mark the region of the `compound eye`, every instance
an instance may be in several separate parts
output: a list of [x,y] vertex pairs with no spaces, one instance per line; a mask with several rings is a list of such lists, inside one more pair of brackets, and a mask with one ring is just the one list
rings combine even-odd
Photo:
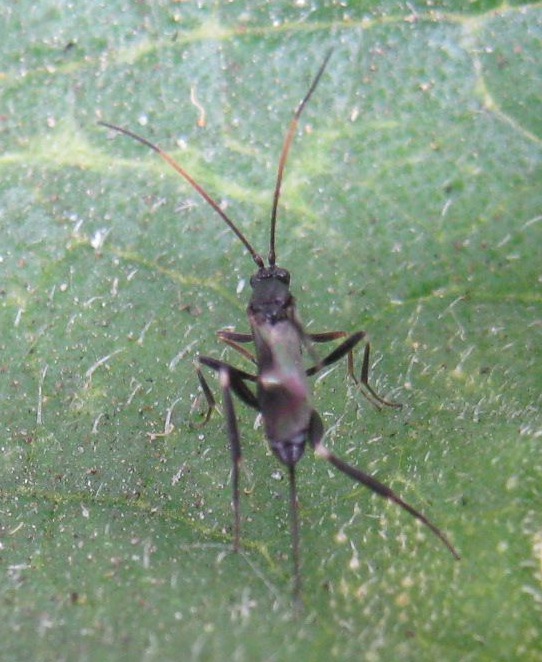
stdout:
[[288,285],[290,284],[290,274],[287,270],[283,269],[277,269],[275,274],[278,279],[285,284]]

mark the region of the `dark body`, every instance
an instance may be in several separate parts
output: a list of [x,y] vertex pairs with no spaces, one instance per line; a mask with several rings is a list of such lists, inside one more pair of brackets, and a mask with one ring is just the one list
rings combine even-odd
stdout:
[[[215,358],[199,355],[197,375],[208,405],[203,424],[207,423],[215,406],[215,399],[201,369],[202,365],[218,373],[233,464],[232,476],[234,520],[233,549],[238,550],[240,539],[240,505],[239,472],[242,456],[240,438],[232,394],[261,414],[266,437],[273,453],[288,470],[290,489],[290,508],[294,581],[294,596],[297,603],[301,601],[301,580],[296,465],[303,455],[307,445],[339,470],[383,497],[393,501],[429,528],[444,544],[457,560],[459,555],[443,533],[420,512],[405,502],[391,489],[376,479],[340,459],[323,444],[324,428],[321,418],[311,404],[308,377],[346,356],[348,373],[364,394],[376,406],[401,407],[398,403],[389,402],[378,395],[369,384],[370,346],[364,330],[350,334],[340,331],[306,334],[297,313],[295,301],[290,291],[290,273],[276,265],[275,236],[277,211],[285,163],[297,128],[299,117],[317,85],[330,57],[329,51],[304,98],[297,108],[287,134],[280,157],[271,218],[270,246],[267,267],[260,254],[255,251],[244,235],[210,195],[169,155],[160,148],[129,130],[103,122],[104,126],[129,136],[154,150],[188,182],[209,203],[245,246],[258,268],[251,280],[252,294],[247,310],[251,333],[220,331],[218,337],[254,364],[257,371],[253,374]],[[353,351],[361,341],[365,342],[360,378],[355,377]],[[314,344],[341,341],[328,355],[320,360]],[[305,368],[304,355],[310,357],[314,365]],[[249,343],[254,343],[255,354],[244,347]]]

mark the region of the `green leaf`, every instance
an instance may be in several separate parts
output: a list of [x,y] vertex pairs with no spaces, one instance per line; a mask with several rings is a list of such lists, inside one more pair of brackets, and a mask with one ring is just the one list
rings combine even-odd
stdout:
[[[0,636],[3,658],[13,660],[394,660],[540,660],[542,590],[540,296],[541,194],[541,9],[537,3],[487,1],[470,3],[312,2],[240,3],[8,3],[1,9],[0,350],[2,417],[0,480]],[[330,45],[335,53],[302,119],[288,163],[279,211],[277,262],[290,270],[301,316],[309,330],[366,330],[372,337],[374,388],[405,404],[403,411],[374,411],[347,379],[343,364],[314,382],[314,401],[328,428],[326,442],[336,453],[390,485],[449,535],[463,556],[460,562],[403,511],[378,499],[308,453],[298,465],[305,613],[293,619],[287,482],[250,410],[237,407],[245,458],[241,554],[231,553],[230,458],[223,420],[217,415],[201,430],[189,425],[201,412],[193,359],[200,353],[223,356],[214,332],[222,328],[248,329],[244,310],[254,265],[237,239],[197,194],[153,153],[96,125],[102,119],[134,130],[170,151],[227,212],[265,256],[276,166],[290,118]],[[228,351],[226,359],[248,370],[243,358]]]

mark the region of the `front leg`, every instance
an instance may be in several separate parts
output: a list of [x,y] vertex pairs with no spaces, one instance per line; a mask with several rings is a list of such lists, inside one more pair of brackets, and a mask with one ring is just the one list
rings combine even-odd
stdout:
[[220,340],[235,350],[255,365],[257,364],[256,359],[253,353],[241,346],[241,343],[248,343],[253,342],[253,338],[252,334],[227,331],[219,331],[217,335]]

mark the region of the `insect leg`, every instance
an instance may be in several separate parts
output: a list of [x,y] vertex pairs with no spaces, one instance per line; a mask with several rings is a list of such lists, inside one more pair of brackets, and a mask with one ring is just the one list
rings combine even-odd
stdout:
[[319,415],[314,411],[311,418],[309,429],[309,441],[317,455],[328,461],[340,471],[356,481],[362,484],[380,496],[394,502],[430,529],[434,535],[439,538],[457,560],[461,557],[441,530],[430,521],[420,512],[401,499],[394,491],[373,477],[350,465],[333,454],[322,442],[324,431],[323,423]]
[[[207,356],[198,356],[199,364],[204,365],[218,372],[223,396],[223,405],[232,459],[232,480],[233,494],[232,503],[234,514],[234,550],[238,552],[240,535],[240,510],[239,473],[242,456],[239,434],[232,396],[232,391],[246,404],[259,411],[257,398],[245,383],[247,381],[256,381],[257,377],[236,368],[222,361]],[[197,375],[208,404],[208,409],[203,424],[207,422],[216,406],[216,402],[211,390],[207,383],[199,366],[196,367]]]
[[227,340],[232,341],[236,343],[246,343],[253,342],[254,339],[252,334],[248,333],[244,333],[228,331],[223,330],[218,332],[217,334],[220,340]]
[[[374,406],[378,408],[382,405],[395,408],[402,408],[401,404],[386,400],[376,393],[369,383],[369,374],[370,342],[366,341],[360,378],[355,377],[354,369],[353,350],[357,344],[363,340],[368,335],[363,331],[358,331],[349,336],[337,347],[317,364],[307,370],[307,375],[311,376],[318,373],[324,367],[330,365],[336,362],[346,355],[347,357],[347,370],[348,374],[353,380],[356,385],[362,385],[366,390],[366,392],[360,389],[364,395]],[[337,331],[314,334],[309,334],[309,338],[314,342],[328,342],[346,336],[346,332]]]
[[240,505],[239,482],[239,473],[242,456],[239,434],[235,412],[233,404],[230,370],[225,366],[219,369],[219,377],[223,395],[223,404],[225,413],[228,437],[229,438],[232,460],[232,482],[233,492],[232,503],[234,514],[234,551],[239,551],[240,527]]
[[[371,342],[367,342],[365,346],[361,372],[361,376],[359,381],[377,402],[385,406],[400,409],[403,405],[399,403],[386,400],[377,394],[368,382],[369,374],[370,343]],[[349,362],[349,367],[352,367],[351,376],[357,384],[358,382],[353,371],[353,360]]]
[[349,333],[342,331],[328,331],[330,332],[312,333],[307,334],[311,341],[318,343],[323,343],[330,342],[337,339],[347,337]]
[[288,465],[289,471],[290,495],[290,510],[293,568],[293,578],[294,584],[293,589],[294,603],[297,609],[302,609],[302,593],[300,561],[300,541],[299,518],[299,507],[297,493],[296,481],[295,464]]
[[254,364],[257,364],[256,359],[253,353],[243,347],[240,346],[240,343],[246,343],[253,342],[253,338],[252,334],[239,333],[226,331],[220,331],[217,338],[235,350]]
[[199,383],[207,403],[207,409],[203,421],[197,423],[191,422],[191,426],[199,428],[205,426],[209,420],[214,409],[216,409],[216,401],[212,392],[198,364],[196,364],[195,367]]
[[[259,407],[256,396],[248,387],[245,382],[247,381],[256,382],[258,377],[235,367],[223,361],[205,356],[199,356],[197,361],[201,364],[206,366],[219,373],[223,370],[229,371],[231,388],[242,401],[249,406],[259,411]],[[210,410],[217,407],[209,387],[198,366],[197,371],[199,380],[207,400]],[[207,413],[205,421],[209,419],[211,413]],[[210,399],[207,395],[210,394]]]

